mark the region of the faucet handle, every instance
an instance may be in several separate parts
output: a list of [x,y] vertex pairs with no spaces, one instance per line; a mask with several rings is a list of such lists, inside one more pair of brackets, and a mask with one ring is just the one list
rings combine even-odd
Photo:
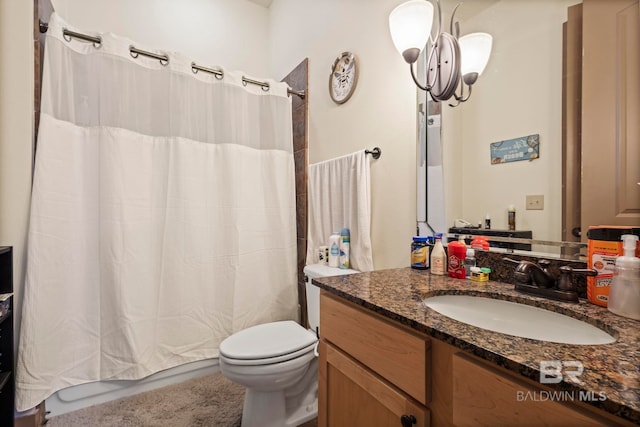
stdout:
[[546,259],[542,259],[538,261],[538,263],[542,269],[549,277],[553,278],[553,277],[549,269],[552,263],[548,260]]
[[524,260],[517,261],[507,257],[502,258],[502,261],[510,262],[517,265],[514,271],[513,276],[514,280],[516,284],[522,284],[527,285],[531,284],[532,280],[527,270],[530,265],[534,265],[532,262]]
[[568,291],[576,291],[576,286],[573,281],[573,273],[584,274],[587,276],[597,276],[597,271],[593,269],[575,269],[569,266],[563,266],[559,267],[560,273],[560,281],[558,285],[558,289]]
[[573,273],[577,273],[584,274],[587,276],[597,276],[598,273],[597,270],[588,268],[586,269],[572,269]]
[[544,270],[548,270],[548,268],[551,264],[551,261],[546,259],[542,259],[538,261],[538,263]]

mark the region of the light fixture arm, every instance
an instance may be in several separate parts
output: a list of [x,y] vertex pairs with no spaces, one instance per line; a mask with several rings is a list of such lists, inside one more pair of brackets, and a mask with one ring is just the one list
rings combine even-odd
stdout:
[[413,79],[413,80],[417,87],[424,91],[428,91],[432,88],[429,86],[427,81],[427,86],[423,86],[418,80],[415,73],[414,66],[415,63],[410,63],[409,66],[411,71],[411,75]]
[[[426,85],[422,85],[418,80],[415,71],[414,67],[415,61],[410,63],[409,64],[412,78],[417,87],[424,91],[430,92],[434,85],[438,74],[433,73],[433,80],[429,81],[427,77]],[[437,54],[438,47],[437,42],[431,46],[433,46],[429,53],[427,64],[430,64],[433,56]],[[428,78],[429,73],[426,73]]]
[[[465,102],[470,98],[473,84],[476,82],[479,76],[478,73],[472,72],[465,74],[462,78],[460,83],[461,87],[460,91],[460,95],[453,93],[456,100],[456,104],[449,104],[449,106],[454,107],[458,106],[460,103]],[[468,87],[469,91],[466,97],[464,95],[464,89],[465,85]]]
[[[457,41],[459,38],[460,29],[459,26],[459,22],[456,21],[454,25],[454,20],[456,12],[459,6],[461,6],[461,3],[458,3],[453,10],[451,17],[450,24],[450,32],[455,38]],[[438,8],[439,6],[439,0],[438,1]],[[455,30],[454,32],[454,28],[455,26]]]
[[461,84],[461,91],[460,95],[454,94],[455,100],[456,98],[456,103],[454,104],[449,104],[450,107],[456,107],[462,103],[462,102],[466,102],[470,97],[472,92],[472,86],[467,84],[469,91],[466,97],[464,95],[464,90],[465,84],[463,81]]
[[441,9],[440,0],[436,0],[437,11],[438,19],[438,25],[436,33],[435,38],[432,36],[433,32],[433,30],[429,35],[429,39],[432,46],[435,46],[436,43],[442,27],[442,14]]

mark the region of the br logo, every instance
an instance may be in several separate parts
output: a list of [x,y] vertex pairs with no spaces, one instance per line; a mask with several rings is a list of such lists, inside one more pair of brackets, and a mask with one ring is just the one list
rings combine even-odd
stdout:
[[582,363],[578,361],[540,361],[540,383],[547,384],[551,384],[560,383],[563,379],[576,384],[582,384],[578,377],[582,374],[584,368]]

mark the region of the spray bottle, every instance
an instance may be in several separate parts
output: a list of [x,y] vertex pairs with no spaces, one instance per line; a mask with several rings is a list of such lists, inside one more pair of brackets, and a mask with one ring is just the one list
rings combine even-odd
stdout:
[[350,230],[347,228],[343,228],[340,233],[339,254],[339,267],[343,269],[350,269]]
[[621,236],[623,244],[624,255],[616,258],[615,264],[614,275],[609,294],[607,308],[612,312],[616,314],[634,319],[640,320],[640,258],[634,256],[638,239],[637,235],[626,234]]

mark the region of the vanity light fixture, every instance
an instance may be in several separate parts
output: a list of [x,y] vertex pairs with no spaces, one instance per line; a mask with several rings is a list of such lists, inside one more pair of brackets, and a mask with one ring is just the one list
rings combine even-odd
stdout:
[[[492,49],[492,36],[486,33],[472,33],[459,38],[459,23],[453,21],[459,4],[454,9],[451,17],[450,32],[441,31],[442,17],[439,0],[435,0],[438,10],[438,25],[435,37],[431,36],[435,8],[431,2],[424,0],[410,0],[396,7],[389,16],[389,25],[392,39],[396,47],[410,67],[412,79],[419,88],[428,92],[435,101],[447,101],[453,96],[458,103],[449,105],[456,106],[469,99],[473,85],[486,67]],[[427,78],[426,85],[421,85],[415,74],[414,65],[428,41],[430,42],[427,64]],[[465,96],[465,85],[469,90]],[[455,92],[460,87],[459,93]]]

